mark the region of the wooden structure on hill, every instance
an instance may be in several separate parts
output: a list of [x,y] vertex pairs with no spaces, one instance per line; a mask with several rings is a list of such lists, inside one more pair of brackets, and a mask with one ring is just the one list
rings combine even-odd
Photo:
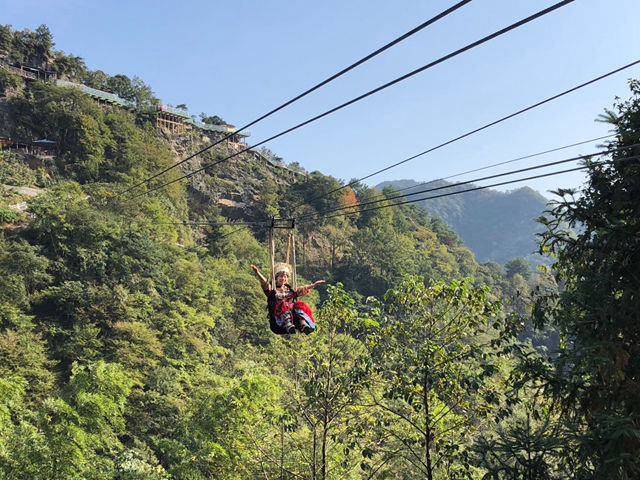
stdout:
[[57,150],[57,144],[54,140],[43,139],[27,142],[16,141],[12,139],[0,139],[0,148],[6,148],[42,158],[52,158],[56,156]]
[[13,73],[18,75],[28,80],[39,80],[47,82],[53,82],[57,80],[57,72],[52,70],[48,70],[32,67],[22,65],[14,66],[0,59],[0,66],[6,68]]
[[191,118],[186,110],[174,108],[169,106],[159,105],[156,111],[156,124],[159,126],[167,129],[173,133],[178,134],[183,134],[186,130],[185,125],[187,120],[191,120]]
[[187,110],[163,105],[156,106],[146,105],[142,106],[123,98],[116,94],[66,80],[59,79],[56,71],[47,70],[20,65],[14,66],[0,59],[0,65],[13,73],[29,80],[39,80],[57,85],[57,86],[77,89],[90,96],[95,100],[104,105],[111,105],[131,110],[146,111],[154,114],[156,125],[169,131],[174,134],[180,135],[193,128],[206,132],[213,132],[225,135],[234,134],[229,137],[229,141],[235,143],[244,143],[244,138],[251,136],[249,131],[236,131],[235,127],[229,124],[215,125],[201,122],[190,116]]

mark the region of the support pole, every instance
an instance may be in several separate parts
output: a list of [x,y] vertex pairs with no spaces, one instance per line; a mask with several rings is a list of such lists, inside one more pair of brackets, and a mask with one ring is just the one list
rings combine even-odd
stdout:
[[269,243],[269,250],[270,262],[271,274],[270,276],[271,288],[275,289],[275,259],[274,261],[275,253],[275,248],[273,230],[273,225],[269,229],[268,239]]
[[296,263],[295,242],[295,238],[293,234],[292,233],[290,234],[292,246],[292,286],[294,290],[297,290],[297,280]]

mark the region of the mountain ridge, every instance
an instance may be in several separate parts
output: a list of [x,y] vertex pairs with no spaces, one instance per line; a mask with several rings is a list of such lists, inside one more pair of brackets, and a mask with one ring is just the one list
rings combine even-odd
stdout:
[[[535,220],[542,215],[547,207],[548,199],[528,186],[505,192],[489,189],[425,200],[418,202],[430,215],[441,218],[445,222],[460,236],[466,246],[472,250],[479,262],[494,261],[503,265],[511,259],[517,257],[524,257],[533,265],[548,262],[537,251],[536,234],[540,233],[544,228]],[[391,187],[406,195],[429,188],[438,188],[437,194],[454,192],[479,187],[475,184],[466,184],[462,185],[442,180],[436,180],[426,183],[408,179],[381,182],[374,187],[379,190]]]

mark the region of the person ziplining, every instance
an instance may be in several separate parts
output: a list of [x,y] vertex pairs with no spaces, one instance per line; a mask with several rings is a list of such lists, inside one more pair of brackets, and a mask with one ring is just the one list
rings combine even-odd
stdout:
[[288,283],[291,276],[291,271],[288,265],[284,263],[279,263],[274,267],[275,286],[265,278],[255,265],[250,265],[260,282],[261,286],[268,300],[267,305],[271,329],[276,334],[292,334],[298,332],[309,334],[315,331],[316,327],[310,307],[305,303],[296,299],[309,293],[310,290],[326,282],[323,280],[319,280],[310,285],[294,288]]
[[[285,228],[292,231],[294,227],[294,219],[277,219],[273,218],[269,230],[269,251],[271,271],[270,281],[265,277],[254,264],[250,266],[259,280],[264,293],[267,297],[267,305],[270,327],[271,331],[277,334],[292,334],[298,332],[309,334],[315,331],[316,327],[310,307],[305,303],[298,300],[298,298],[308,294],[310,290],[326,282],[322,280],[297,288],[295,248],[295,240],[293,233],[289,233],[287,242],[286,261],[282,263],[275,263],[275,251],[274,228]],[[289,263],[289,256],[292,252],[292,269]]]

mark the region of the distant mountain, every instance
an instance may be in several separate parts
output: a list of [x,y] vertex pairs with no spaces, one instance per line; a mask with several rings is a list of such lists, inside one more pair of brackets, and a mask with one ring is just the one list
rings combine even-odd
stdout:
[[[539,193],[527,186],[506,193],[488,189],[418,202],[432,215],[441,218],[457,232],[464,242],[474,253],[479,262],[494,261],[503,264],[515,257],[525,257],[533,265],[547,262],[538,254],[535,234],[541,231],[543,227],[534,220],[546,209],[547,199]],[[451,187],[437,192],[442,193],[472,188],[473,185],[458,186],[443,180],[437,180],[425,185],[412,180],[396,180],[377,184],[376,189],[381,190],[385,187],[391,186],[397,189],[405,189],[400,193],[407,194],[423,189],[451,185]]]

